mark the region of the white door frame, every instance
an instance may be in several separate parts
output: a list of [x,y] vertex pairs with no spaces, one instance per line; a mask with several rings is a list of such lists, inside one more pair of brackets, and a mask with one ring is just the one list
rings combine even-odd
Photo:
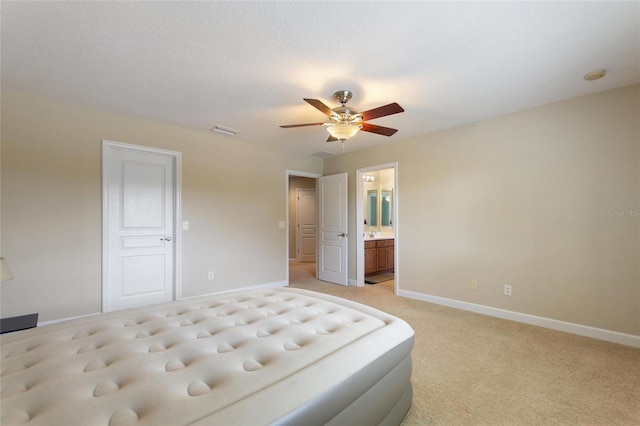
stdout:
[[[286,219],[285,226],[286,230],[285,237],[286,241],[285,248],[285,265],[286,277],[285,282],[289,285],[289,254],[290,246],[289,242],[290,234],[289,199],[289,195],[290,191],[289,184],[290,177],[304,177],[316,179],[316,194],[317,192],[317,179],[323,175],[321,174],[286,169],[285,174],[285,205]],[[318,251],[316,246],[316,264],[317,262]],[[318,208],[318,204],[316,201],[316,212]],[[316,269],[316,279],[317,277],[317,267]],[[319,241],[317,237],[315,241]]]
[[400,280],[399,267],[399,250],[398,231],[399,223],[398,200],[399,196],[398,183],[398,163],[395,162],[356,169],[356,204],[357,208],[356,213],[356,284],[359,288],[364,286],[364,270],[365,268],[364,261],[364,186],[363,175],[370,172],[394,168],[394,188],[393,201],[394,223],[394,272],[395,278],[394,293],[398,294]]
[[181,162],[182,154],[179,152],[143,146],[128,144],[106,140],[102,139],[102,144],[102,312],[109,312],[108,261],[109,248],[108,243],[108,200],[107,196],[108,172],[107,162],[108,158],[107,152],[110,147],[115,147],[132,151],[155,153],[173,156],[175,160],[174,181],[175,202],[174,209],[175,213],[174,220],[174,256],[173,299],[178,300],[182,299],[181,292],[181,228],[177,225],[181,223]]

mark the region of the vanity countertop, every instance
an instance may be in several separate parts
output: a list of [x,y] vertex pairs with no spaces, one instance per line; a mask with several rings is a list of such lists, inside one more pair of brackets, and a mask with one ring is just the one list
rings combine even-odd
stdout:
[[392,236],[378,235],[371,237],[369,235],[365,235],[364,240],[365,241],[387,240],[391,239],[391,240],[395,238]]

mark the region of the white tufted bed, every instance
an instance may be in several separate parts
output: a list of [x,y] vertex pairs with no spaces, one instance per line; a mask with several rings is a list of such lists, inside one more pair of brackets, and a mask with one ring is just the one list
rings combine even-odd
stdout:
[[335,424],[354,425],[399,424],[411,405],[412,391],[410,380],[413,330],[402,320],[361,304],[327,295],[298,289],[280,288],[204,297],[78,319],[1,336],[1,424],[76,425],[168,425]]

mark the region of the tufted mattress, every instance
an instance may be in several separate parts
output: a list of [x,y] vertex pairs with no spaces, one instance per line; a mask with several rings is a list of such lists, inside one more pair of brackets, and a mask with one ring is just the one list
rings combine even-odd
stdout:
[[299,289],[280,288],[204,297],[87,317],[1,336],[1,424],[84,425],[160,425],[341,424],[348,425],[399,424],[411,405],[411,353],[414,331],[402,320],[361,304],[331,296]]

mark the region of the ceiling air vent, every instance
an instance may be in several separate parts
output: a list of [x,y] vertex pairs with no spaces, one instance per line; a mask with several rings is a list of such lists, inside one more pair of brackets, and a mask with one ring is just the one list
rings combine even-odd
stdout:
[[240,132],[237,130],[226,127],[218,125],[217,125],[212,128],[211,129],[212,132],[215,132],[227,135],[228,136],[234,136],[238,134]]
[[331,157],[336,155],[336,154],[329,152],[319,151],[321,152],[317,152],[310,154],[313,156],[315,156],[321,158],[326,158]]

